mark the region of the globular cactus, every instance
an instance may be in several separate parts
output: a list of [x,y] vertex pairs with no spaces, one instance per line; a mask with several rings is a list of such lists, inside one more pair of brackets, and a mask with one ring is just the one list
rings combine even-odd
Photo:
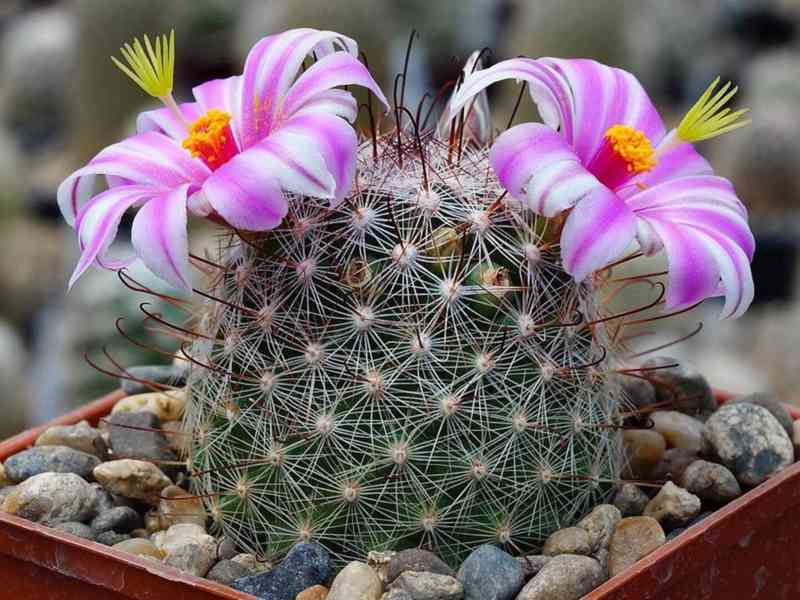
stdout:
[[619,393],[608,372],[614,356],[600,321],[591,283],[576,284],[559,263],[557,221],[539,218],[505,193],[489,164],[487,145],[394,133],[363,142],[353,193],[338,207],[296,196],[281,228],[222,239],[209,301],[198,315],[199,339],[188,353],[194,361],[186,423],[196,493],[204,497],[215,521],[239,546],[277,558],[300,539],[323,543],[339,560],[362,558],[370,551],[427,546],[455,566],[477,544],[495,542],[518,554],[536,548],[553,530],[571,523],[607,493],[620,472]]

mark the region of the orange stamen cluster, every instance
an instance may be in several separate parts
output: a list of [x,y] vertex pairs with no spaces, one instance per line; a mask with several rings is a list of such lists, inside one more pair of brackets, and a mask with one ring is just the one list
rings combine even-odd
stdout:
[[627,170],[632,173],[639,173],[651,170],[656,165],[655,152],[648,137],[641,131],[626,125],[614,125],[606,131],[605,138],[616,155],[627,164]]
[[235,147],[233,143],[232,134],[229,124],[232,116],[217,109],[213,109],[193,122],[189,129],[189,136],[182,141],[182,146],[190,152],[193,157],[198,157],[204,160],[209,167],[216,168],[231,158]]

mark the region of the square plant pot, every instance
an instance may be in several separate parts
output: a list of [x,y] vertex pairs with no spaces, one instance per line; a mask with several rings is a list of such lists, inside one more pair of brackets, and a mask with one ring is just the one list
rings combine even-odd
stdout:
[[[794,549],[800,537],[800,467],[798,463],[732,502],[587,595],[583,600],[745,600],[771,600],[800,598],[800,553]],[[153,561],[137,557],[0,512],[0,598],[51,600],[106,599],[176,600],[251,599],[255,597],[213,582],[186,574]],[[0,444],[0,461],[30,446],[44,429],[54,424],[72,424],[84,419],[95,425],[124,394],[115,392],[45,425],[28,430]]]

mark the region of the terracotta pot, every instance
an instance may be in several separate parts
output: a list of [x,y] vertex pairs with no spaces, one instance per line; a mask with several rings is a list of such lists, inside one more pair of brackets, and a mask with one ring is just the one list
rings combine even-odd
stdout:
[[[586,596],[583,600],[771,600],[800,598],[800,552],[795,551],[800,531],[800,462],[725,507]],[[132,556],[93,542],[89,542],[7,514],[0,513],[0,598],[51,600],[73,600],[87,598],[98,600],[140,599],[207,600],[216,598],[254,599],[222,585],[188,575],[155,562]],[[50,425],[72,423],[85,419],[95,424],[123,395],[119,392],[107,396],[49,424],[29,430],[0,444],[0,461],[30,446],[41,431]]]

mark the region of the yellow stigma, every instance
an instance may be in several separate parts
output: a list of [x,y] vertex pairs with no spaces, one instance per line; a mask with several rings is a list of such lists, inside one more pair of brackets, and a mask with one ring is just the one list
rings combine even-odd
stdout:
[[619,124],[611,127],[605,132],[605,137],[615,154],[627,164],[627,170],[632,173],[639,173],[651,170],[656,164],[655,153],[651,143],[647,136],[641,131],[629,126]]
[[731,82],[726,83],[717,93],[713,93],[721,78],[717,77],[709,86],[684,117],[677,128],[677,135],[680,140],[691,143],[712,138],[744,126],[750,123],[750,119],[740,120],[741,116],[750,109],[741,109],[731,113],[731,108],[723,108],[726,103],[737,93],[738,87],[731,89]]
[[128,65],[123,64],[120,60],[112,56],[111,61],[149,95],[161,99],[170,96],[173,88],[173,81],[175,50],[175,42],[174,29],[168,35],[156,36],[154,46],[146,34],[144,37],[144,46],[138,39],[134,39],[132,44],[125,44],[120,51]]
[[218,166],[229,159],[231,146],[227,143],[231,134],[228,126],[232,115],[215,109],[213,109],[193,122],[189,129],[189,136],[182,143],[183,148],[189,150],[193,157],[202,157],[210,166]]

